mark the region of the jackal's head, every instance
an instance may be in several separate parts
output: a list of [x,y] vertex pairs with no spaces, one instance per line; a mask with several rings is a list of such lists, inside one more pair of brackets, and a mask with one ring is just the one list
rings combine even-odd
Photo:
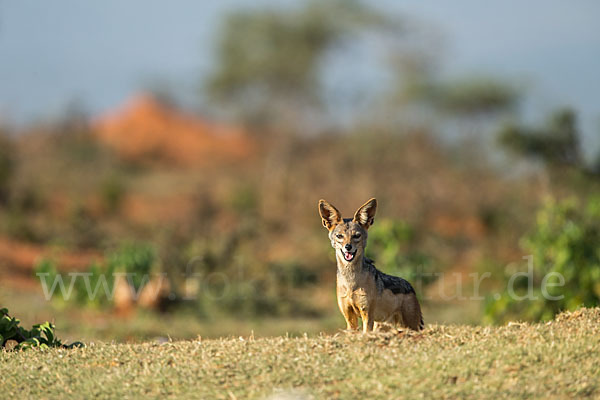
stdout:
[[357,257],[363,256],[366,245],[367,237],[367,230],[373,223],[377,205],[376,199],[372,198],[359,208],[352,219],[343,219],[340,213],[335,207],[324,200],[319,200],[319,212],[322,219],[323,226],[328,229],[332,247],[336,250],[336,258],[346,264],[353,261]]

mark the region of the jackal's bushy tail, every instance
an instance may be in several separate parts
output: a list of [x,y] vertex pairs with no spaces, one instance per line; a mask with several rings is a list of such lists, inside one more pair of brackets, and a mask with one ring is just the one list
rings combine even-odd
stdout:
[[422,314],[418,300],[415,294],[413,293],[403,302],[401,310],[402,314],[402,318],[405,325],[409,328],[415,330],[420,330],[424,329],[424,323]]

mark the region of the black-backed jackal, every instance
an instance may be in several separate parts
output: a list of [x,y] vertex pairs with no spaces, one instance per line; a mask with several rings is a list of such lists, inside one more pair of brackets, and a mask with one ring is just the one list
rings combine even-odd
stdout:
[[337,298],[339,307],[347,323],[347,330],[358,330],[358,317],[362,318],[363,332],[370,331],[382,324],[402,325],[415,330],[421,330],[424,326],[421,310],[414,290],[410,283],[404,279],[386,274],[376,269],[372,261],[365,256],[365,249],[367,242],[367,230],[373,223],[377,205],[377,201],[373,197],[358,209],[352,219],[343,219],[339,211],[325,200],[319,200],[319,212],[324,226],[328,229],[332,247],[334,248],[337,262]]

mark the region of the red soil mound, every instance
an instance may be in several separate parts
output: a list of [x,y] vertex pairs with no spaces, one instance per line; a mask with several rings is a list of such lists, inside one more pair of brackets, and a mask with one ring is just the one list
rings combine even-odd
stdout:
[[68,251],[54,252],[46,246],[24,243],[4,237],[0,237],[0,282],[3,286],[21,289],[39,289],[39,282],[34,277],[34,267],[38,261],[45,257],[50,256],[57,261],[58,268],[62,271],[68,272],[84,270],[92,260],[101,260],[102,256],[100,253],[92,251],[66,252]]
[[135,161],[146,160],[157,160],[181,166],[199,166],[246,159],[255,152],[254,142],[238,127],[209,122],[160,103],[149,95],[139,95],[130,100],[121,108],[102,117],[94,124],[100,141],[112,148],[124,159]]

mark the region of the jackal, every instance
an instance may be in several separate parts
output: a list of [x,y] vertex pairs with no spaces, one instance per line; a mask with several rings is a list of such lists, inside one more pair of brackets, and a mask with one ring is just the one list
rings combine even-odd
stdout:
[[332,247],[334,248],[337,262],[337,294],[338,306],[346,321],[348,330],[358,330],[358,317],[362,318],[363,332],[368,332],[383,324],[402,325],[415,330],[421,330],[424,326],[421,310],[414,290],[410,283],[404,279],[386,274],[378,270],[372,261],[365,256],[365,249],[367,241],[367,230],[373,223],[377,205],[376,199],[372,198],[359,208],[352,219],[343,219],[339,211],[325,200],[319,200],[319,211],[324,227],[328,229]]

